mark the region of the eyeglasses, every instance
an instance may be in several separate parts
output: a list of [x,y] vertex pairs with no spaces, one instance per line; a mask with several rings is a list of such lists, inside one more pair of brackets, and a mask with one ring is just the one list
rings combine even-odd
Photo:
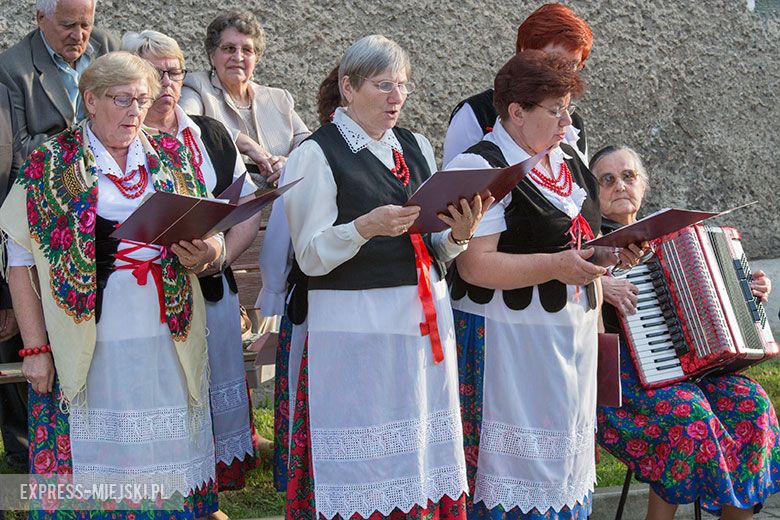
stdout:
[[618,174],[606,173],[598,178],[599,185],[605,188],[611,188],[616,184],[618,177],[627,185],[632,185],[638,180],[638,174],[636,170],[627,169]]
[[186,77],[187,71],[186,69],[176,69],[168,70],[156,69],[159,75],[160,80],[162,81],[166,73],[171,81],[181,81]]
[[399,83],[387,80],[381,81],[375,81],[368,78],[362,78],[371,83],[381,92],[387,94],[391,93],[397,87],[401,94],[406,95],[410,94],[415,91],[416,85],[411,81],[403,82]]
[[536,103],[531,103],[538,107],[542,108],[554,117],[559,119],[563,117],[563,113],[566,112],[570,116],[574,113],[576,109],[576,105],[572,103],[565,107],[557,107],[553,109],[548,108]]
[[137,104],[139,109],[146,109],[152,106],[154,100],[150,97],[135,97],[123,94],[117,95],[112,95],[106,94],[106,98],[111,98],[117,107],[128,108],[132,105],[134,100]]
[[253,47],[245,46],[240,47],[230,44],[219,46],[219,50],[223,53],[227,55],[234,55],[239,49],[242,55],[247,56],[251,56],[255,54],[255,50]]

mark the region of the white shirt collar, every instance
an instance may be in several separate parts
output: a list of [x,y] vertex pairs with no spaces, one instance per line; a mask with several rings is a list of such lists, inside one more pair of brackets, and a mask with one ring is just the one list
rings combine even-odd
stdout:
[[183,131],[187,128],[189,128],[195,138],[199,139],[201,135],[201,131],[200,128],[188,114],[177,104],[174,109],[177,117],[178,126],[177,133],[177,138],[183,142]]
[[90,125],[87,125],[87,133],[89,146],[94,156],[97,169],[99,175],[112,174],[120,177],[146,163],[146,156],[139,135],[134,139],[129,146],[125,170],[121,170],[118,164],[105,147],[93,132]]
[[385,131],[384,135],[377,141],[372,138],[352,119],[349,116],[344,108],[338,107],[335,112],[333,122],[336,126],[353,153],[357,153],[373,143],[379,144],[401,151],[403,150],[392,129]]

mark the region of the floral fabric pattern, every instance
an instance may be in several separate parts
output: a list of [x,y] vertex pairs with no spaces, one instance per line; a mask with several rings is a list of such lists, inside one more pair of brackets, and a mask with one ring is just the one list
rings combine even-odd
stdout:
[[623,406],[619,408],[598,407],[598,440],[600,445],[632,469],[637,480],[649,483],[655,492],[667,502],[675,504],[693,503],[698,496],[704,509],[718,513],[723,505],[758,509],[766,498],[780,489],[780,430],[774,409],[765,391],[757,382],[743,375],[733,374],[703,378],[699,383],[683,382],[659,389],[647,390],[641,387],[637,373],[626,346],[621,344],[621,373],[623,392]]
[[274,396],[275,405],[274,422],[274,464],[273,473],[275,489],[280,492],[287,490],[287,479],[289,452],[289,411],[290,397],[288,376],[289,372],[289,362],[292,334],[292,324],[287,315],[284,315],[281,320],[278,339],[278,348],[276,354],[276,360]]
[[[78,126],[58,135],[34,151],[22,167],[18,180],[26,189],[26,206],[31,238],[38,243],[50,266],[50,289],[56,304],[77,323],[94,318],[96,300],[95,227],[98,196],[97,180],[98,176],[93,155],[85,144],[83,126]],[[147,150],[147,161],[151,177],[157,190],[200,196],[206,196],[206,188],[190,173],[188,149],[170,136],[147,137],[152,147]],[[184,340],[188,334],[193,302],[189,277],[174,255],[164,251],[161,261],[167,322],[175,341]]]
[[[469,486],[473,494],[478,465],[483,406],[483,390],[485,351],[485,334],[484,317],[454,309],[454,320],[457,344],[461,411],[462,415],[465,453]],[[469,520],[586,520],[591,512],[591,497],[588,493],[573,509],[565,505],[559,512],[551,508],[543,513],[535,509],[524,514],[517,506],[506,512],[501,505],[488,509],[482,501],[475,504],[467,497],[467,511]]]
[[[60,408],[59,404],[61,396],[59,383],[55,381],[52,393],[39,393],[33,390],[32,385],[28,385],[28,431],[30,442],[29,454],[31,471],[35,474],[72,474],[72,462],[69,424],[68,417]],[[116,504],[107,503],[103,511],[31,510],[28,516],[29,520],[121,520],[192,520],[207,516],[218,509],[216,484],[211,481],[184,498],[184,509],[179,511],[154,510],[151,503],[143,502],[138,509],[126,510],[115,510]]]

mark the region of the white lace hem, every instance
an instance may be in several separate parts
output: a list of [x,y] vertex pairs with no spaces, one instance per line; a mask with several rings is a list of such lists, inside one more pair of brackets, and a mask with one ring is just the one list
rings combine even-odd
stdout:
[[527,428],[523,428],[495,421],[483,421],[482,430],[480,438],[480,451],[528,459],[554,459],[569,458],[587,450],[592,450],[594,445],[594,429],[592,425],[577,431],[561,431]]
[[365,428],[319,428],[311,430],[313,461],[369,460],[418,451],[429,445],[458,441],[461,437],[461,421],[459,409],[441,410],[421,419],[404,420]]
[[204,431],[207,426],[206,414],[208,413],[206,407],[195,407],[190,410],[186,407],[169,407],[135,411],[121,411],[101,409],[71,408],[70,414],[71,432],[73,440],[84,441],[104,441],[128,444],[134,444],[168,440],[187,439],[190,434]]
[[246,455],[254,456],[251,432],[249,428],[245,428],[237,432],[215,436],[215,443],[216,459],[217,463],[222,462],[228,465],[232,464],[235,459],[244,460]]
[[175,492],[179,492],[185,497],[191,494],[194,490],[215,479],[215,465],[213,452],[209,452],[203,457],[185,462],[170,464],[159,464],[142,467],[129,468],[94,464],[80,464],[74,463],[73,470],[74,478],[79,482],[102,481],[113,476],[122,477],[132,477],[132,483],[162,486],[163,493],[169,496]]
[[363,518],[367,518],[376,511],[387,517],[396,507],[405,513],[417,505],[426,507],[428,501],[439,502],[445,495],[455,500],[468,490],[465,465],[433,469],[424,475],[358,485],[315,485],[315,500],[318,513],[329,519],[339,514],[344,518],[349,518],[358,513]]
[[218,415],[244,406],[248,406],[248,397],[245,377],[240,378],[216,385],[210,387],[210,394],[211,410],[213,415]]
[[476,480],[473,500],[475,504],[482,501],[487,509],[492,509],[501,505],[506,512],[517,506],[525,514],[535,508],[543,514],[550,508],[558,512],[565,506],[572,508],[581,503],[586,495],[593,492],[596,478],[595,466],[591,465],[590,469],[582,479],[568,482],[537,482],[485,474],[478,472]]

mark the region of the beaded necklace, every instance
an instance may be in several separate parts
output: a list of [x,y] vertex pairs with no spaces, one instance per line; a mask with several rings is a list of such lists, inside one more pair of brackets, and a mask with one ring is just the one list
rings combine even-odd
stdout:
[[542,173],[534,167],[529,174],[533,181],[552,192],[562,197],[566,197],[570,196],[573,190],[573,182],[571,173],[565,162],[562,162],[559,170],[559,174],[553,179]]
[[408,167],[405,161],[402,153],[395,148],[392,148],[393,156],[394,161],[395,165],[390,171],[395,175],[398,180],[402,182],[403,186],[407,186],[409,182],[410,172]]

